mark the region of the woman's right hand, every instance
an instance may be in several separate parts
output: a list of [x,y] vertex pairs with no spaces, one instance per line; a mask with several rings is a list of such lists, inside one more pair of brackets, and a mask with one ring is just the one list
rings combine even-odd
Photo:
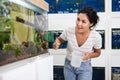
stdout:
[[55,50],[59,48],[60,44],[61,43],[54,42],[53,47]]
[[58,40],[57,38],[53,44],[53,47],[55,50],[59,48],[60,44],[59,38]]

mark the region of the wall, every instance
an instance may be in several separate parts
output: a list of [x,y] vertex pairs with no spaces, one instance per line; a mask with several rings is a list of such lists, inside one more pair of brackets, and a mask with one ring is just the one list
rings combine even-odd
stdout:
[[[120,55],[120,51],[119,49],[115,50],[111,49],[111,29],[114,28],[120,28],[120,12],[112,12],[111,9],[111,4],[112,0],[105,0],[105,12],[101,13],[99,12],[98,14],[100,18],[100,22],[99,23],[97,26],[96,30],[105,30],[105,49],[102,49],[102,53],[100,57],[92,59],[92,63],[93,67],[105,67],[105,80],[111,80],[111,67],[120,67],[120,64],[118,63],[120,59],[119,57]],[[75,25],[76,18],[76,14],[49,14],[48,16],[48,20],[49,30],[63,30],[69,27],[74,27]],[[54,56],[54,65],[58,65],[60,66],[64,64],[64,60],[66,52],[65,49],[61,49],[55,50],[49,49],[50,54]]]

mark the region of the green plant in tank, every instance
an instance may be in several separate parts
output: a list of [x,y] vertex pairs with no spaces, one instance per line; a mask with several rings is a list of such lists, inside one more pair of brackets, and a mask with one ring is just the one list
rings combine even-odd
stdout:
[[6,51],[13,50],[14,52],[14,54],[16,57],[21,55],[22,53],[20,46],[16,46],[15,44],[7,43],[8,44],[4,44],[3,50]]
[[8,12],[9,14],[9,9],[7,5],[8,0],[0,0],[0,16],[6,16],[7,14]]
[[11,29],[13,34],[14,34],[14,20],[13,19],[9,17],[5,17],[4,20],[5,27],[6,29],[9,28]]
[[8,32],[4,32],[0,31],[0,42],[3,43],[9,43],[10,41],[10,33]]
[[14,52],[15,56],[20,56],[21,55],[21,51],[20,48],[15,48],[14,50],[15,54]]
[[13,25],[14,21],[10,16],[10,10],[11,10],[10,6],[10,2],[7,0],[0,0],[0,30],[5,31],[3,30],[10,29],[11,29],[14,35],[14,23]]
[[12,49],[13,49],[12,44],[10,43],[6,43],[8,44],[4,44],[3,50],[6,51]]

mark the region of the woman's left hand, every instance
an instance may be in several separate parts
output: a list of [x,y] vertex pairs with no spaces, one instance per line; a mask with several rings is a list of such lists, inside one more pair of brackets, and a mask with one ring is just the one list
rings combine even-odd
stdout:
[[90,53],[86,52],[85,54],[84,52],[83,61],[86,61],[90,59]]

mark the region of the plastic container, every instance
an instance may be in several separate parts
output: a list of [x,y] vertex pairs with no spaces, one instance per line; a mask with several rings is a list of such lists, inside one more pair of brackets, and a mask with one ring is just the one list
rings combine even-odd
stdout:
[[83,63],[83,58],[82,60],[83,56],[83,54],[81,52],[77,51],[73,51],[72,53],[71,64],[73,67],[80,67],[81,63],[82,61]]

